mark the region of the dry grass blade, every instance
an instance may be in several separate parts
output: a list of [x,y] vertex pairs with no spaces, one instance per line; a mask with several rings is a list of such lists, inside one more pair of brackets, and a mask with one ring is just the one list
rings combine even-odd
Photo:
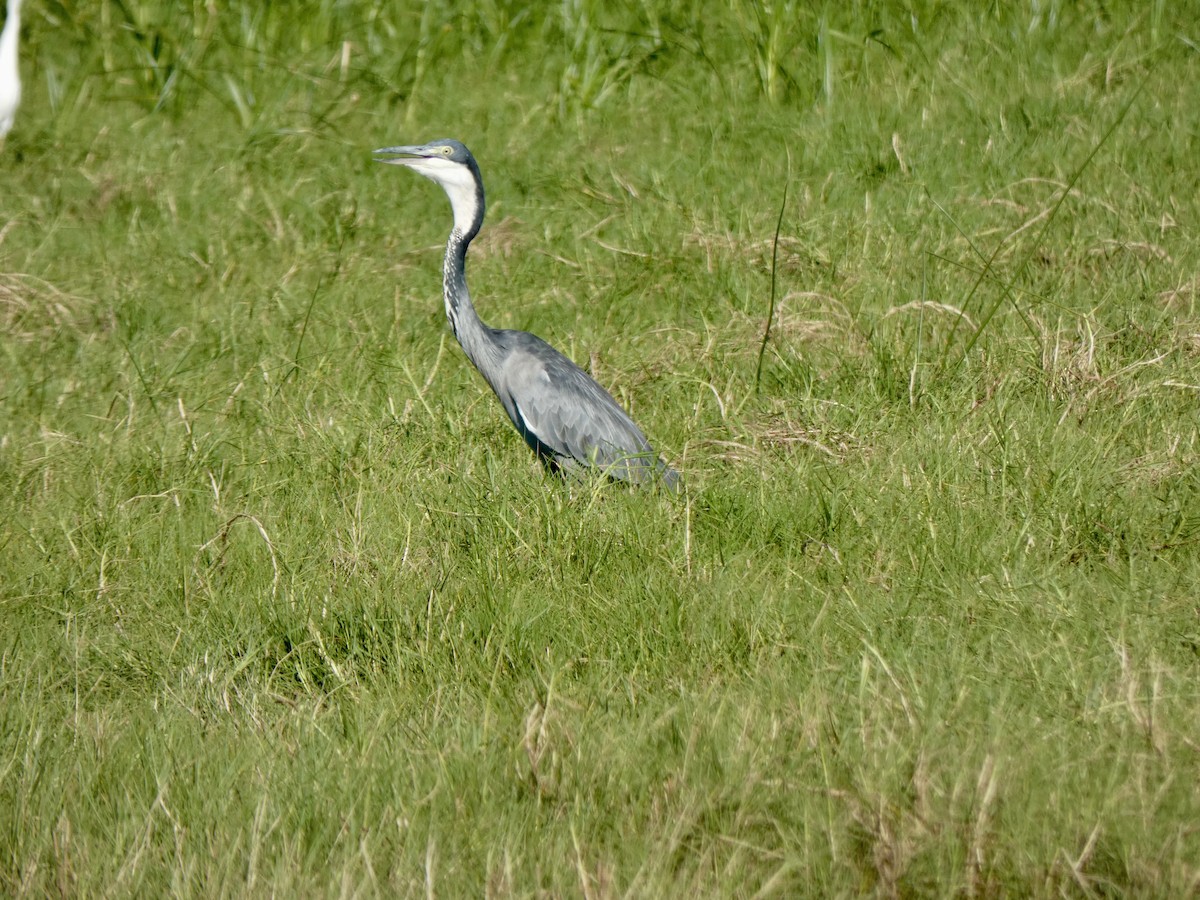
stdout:
[[962,320],[973,329],[977,327],[971,318],[959,308],[952,305],[933,301],[913,301],[902,305],[890,307],[884,314],[883,318],[887,318],[904,312],[929,310],[948,314]]
[[64,292],[44,280],[30,274],[0,273],[0,328],[12,338],[25,343],[42,340],[61,330],[77,330],[82,327],[82,317],[89,302],[84,298]]

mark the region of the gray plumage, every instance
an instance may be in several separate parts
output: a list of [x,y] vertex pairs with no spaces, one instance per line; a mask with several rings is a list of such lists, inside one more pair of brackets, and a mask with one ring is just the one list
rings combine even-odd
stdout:
[[467,248],[482,226],[485,208],[482,179],[477,163],[466,147],[456,140],[441,140],[422,145],[390,147],[375,151],[377,161],[405,166],[442,185],[450,200],[455,221],[447,242],[443,273],[445,309],[452,329],[466,354],[497,395],[514,426],[545,466],[555,471],[595,466],[612,478],[638,483],[660,480],[671,492],[678,489],[679,475],[659,458],[641,431],[610,394],[576,364],[540,338],[525,332],[491,328],[481,321],[472,304],[464,275]]

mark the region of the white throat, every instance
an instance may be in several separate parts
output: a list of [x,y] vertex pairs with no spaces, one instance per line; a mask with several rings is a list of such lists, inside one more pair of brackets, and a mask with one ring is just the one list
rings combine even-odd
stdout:
[[469,231],[478,214],[478,192],[475,180],[467,167],[447,160],[434,158],[400,160],[405,165],[442,186],[449,198],[452,208],[455,229],[464,235]]

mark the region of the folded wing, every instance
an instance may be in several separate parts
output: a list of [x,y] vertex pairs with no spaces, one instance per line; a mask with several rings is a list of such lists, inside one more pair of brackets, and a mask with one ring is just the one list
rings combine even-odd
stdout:
[[660,477],[673,489],[678,475],[662,463],[639,428],[608,392],[578,366],[535,336],[522,332],[501,332],[508,349],[499,383],[494,386],[515,426],[535,452],[547,462],[569,469],[579,465],[597,466],[613,477],[636,483]]

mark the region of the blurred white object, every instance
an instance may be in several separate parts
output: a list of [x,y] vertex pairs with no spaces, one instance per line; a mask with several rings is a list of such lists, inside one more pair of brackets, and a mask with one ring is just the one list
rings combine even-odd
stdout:
[[18,37],[20,25],[20,10],[21,0],[7,0],[7,14],[3,31],[0,35],[0,140],[7,134],[12,126],[21,98],[21,89],[18,64]]

